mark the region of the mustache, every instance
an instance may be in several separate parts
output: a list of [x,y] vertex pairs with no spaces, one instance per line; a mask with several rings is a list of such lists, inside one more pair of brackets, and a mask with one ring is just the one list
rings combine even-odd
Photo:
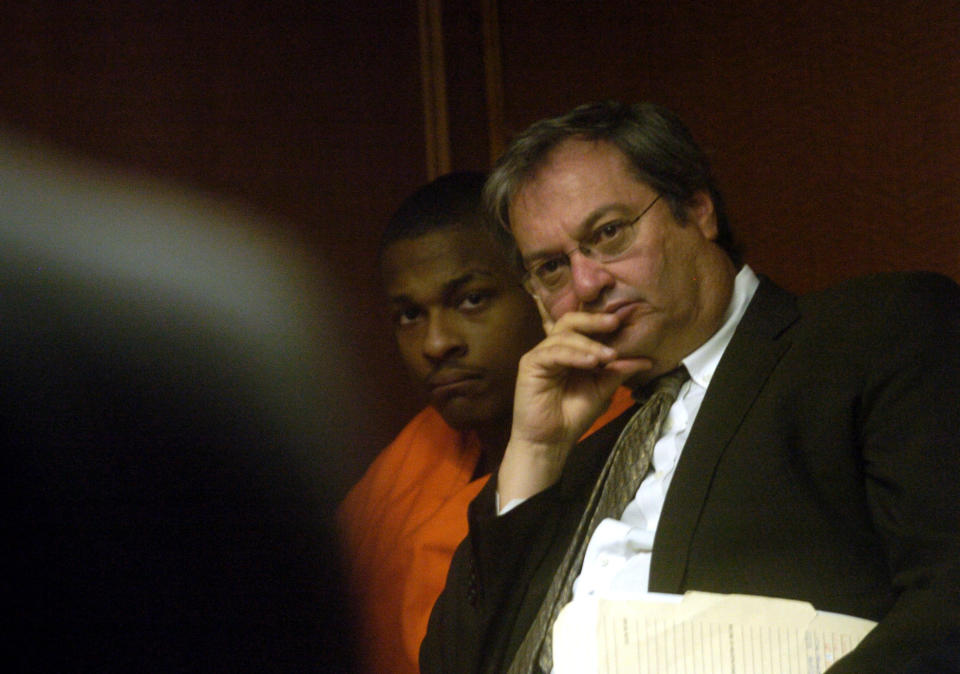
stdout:
[[602,296],[591,302],[585,302],[581,301],[578,305],[577,310],[592,313],[613,313],[625,306],[644,302],[643,297],[616,297]]
[[484,369],[465,366],[454,363],[445,363],[436,366],[426,378],[424,382],[429,390],[461,381],[481,378],[484,374]]

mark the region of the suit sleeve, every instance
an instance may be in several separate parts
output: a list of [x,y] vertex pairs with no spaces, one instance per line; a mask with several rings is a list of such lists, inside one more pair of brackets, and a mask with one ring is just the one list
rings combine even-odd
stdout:
[[596,479],[616,439],[632,412],[633,407],[580,442],[571,453],[559,482],[499,517],[495,513],[495,477],[490,481],[471,504],[468,513],[470,532],[455,553],[444,591],[435,605],[420,654],[421,670],[425,673],[461,673],[486,672],[502,674],[526,633],[564,555]]
[[560,509],[559,490],[556,485],[530,499],[499,518],[495,513],[495,480],[491,480],[469,507],[470,533],[457,549],[450,567],[445,588],[434,607],[420,654],[421,671],[425,674],[488,672],[499,672],[515,646],[510,643],[520,614],[529,612],[534,604],[539,606],[537,584],[533,579],[552,545]]
[[855,651],[832,668],[831,674],[850,672],[896,671],[911,657],[941,648],[960,628],[960,416],[960,288],[948,278],[931,275],[911,275],[906,291],[888,293],[880,313],[901,329],[877,331],[880,348],[870,351],[885,354],[864,368],[866,382],[862,404],[862,447],[868,500],[875,526],[885,543],[892,582],[898,596],[893,607]]

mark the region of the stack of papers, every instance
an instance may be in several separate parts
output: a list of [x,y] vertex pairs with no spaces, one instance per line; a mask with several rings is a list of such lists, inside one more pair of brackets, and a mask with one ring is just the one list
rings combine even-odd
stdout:
[[562,610],[554,626],[553,638],[554,674],[819,674],[856,646],[877,623],[864,619],[817,611],[807,602],[756,596],[690,592],[682,596],[649,594],[637,599],[577,599]]

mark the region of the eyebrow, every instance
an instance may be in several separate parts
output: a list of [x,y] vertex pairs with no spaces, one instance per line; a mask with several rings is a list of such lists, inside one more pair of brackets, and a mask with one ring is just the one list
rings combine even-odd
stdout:
[[[598,207],[589,213],[576,227],[574,231],[577,236],[582,237],[594,227],[599,220],[611,213],[616,213],[622,215],[626,215],[632,210],[630,206],[621,202],[613,202]],[[559,251],[537,251],[529,256],[522,256],[523,267],[527,267],[532,263],[543,259],[547,259],[559,254]],[[579,238],[575,238],[573,240],[579,242]]]
[[497,278],[495,274],[489,271],[481,269],[475,269],[448,281],[444,285],[444,292],[449,293],[457,291],[463,286],[479,278],[494,280]]
[[[497,280],[497,276],[493,272],[483,269],[473,269],[444,283],[441,290],[441,295],[445,297],[456,292],[461,288],[479,278],[490,280]],[[403,303],[413,303],[413,299],[404,294],[390,297],[389,301],[396,304]]]

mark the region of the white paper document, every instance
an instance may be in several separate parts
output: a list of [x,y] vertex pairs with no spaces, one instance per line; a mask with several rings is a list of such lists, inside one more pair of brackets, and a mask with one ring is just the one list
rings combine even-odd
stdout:
[[857,645],[877,623],[864,619],[817,611],[806,602],[765,597],[691,592],[684,595],[648,595],[634,600],[579,599],[567,605],[558,616],[553,632],[554,674],[819,674]]

